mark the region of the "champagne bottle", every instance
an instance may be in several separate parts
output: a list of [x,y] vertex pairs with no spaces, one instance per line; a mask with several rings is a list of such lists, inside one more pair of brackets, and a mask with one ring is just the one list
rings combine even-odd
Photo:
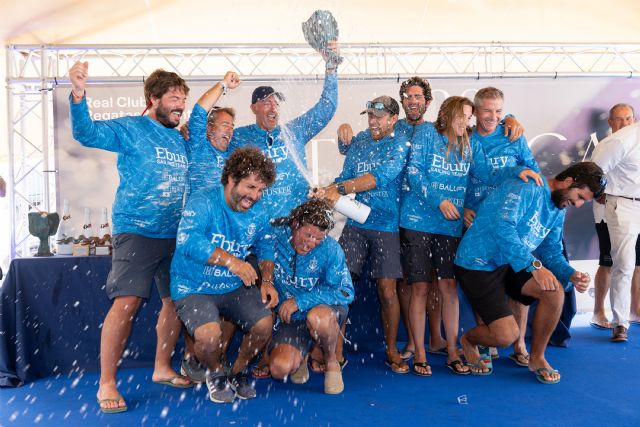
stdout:
[[106,207],[102,208],[99,232],[98,238],[99,237],[101,241],[105,242],[105,244],[110,244],[111,238],[111,231],[108,216],[108,211]]
[[89,208],[84,208],[84,220],[82,230],[82,235],[85,239],[89,239],[95,236],[94,230],[91,221],[91,209]]
[[63,206],[62,217],[60,221],[56,240],[57,246],[57,253],[60,255],[72,255],[73,237],[73,228],[71,224],[70,204],[68,199],[63,199]]

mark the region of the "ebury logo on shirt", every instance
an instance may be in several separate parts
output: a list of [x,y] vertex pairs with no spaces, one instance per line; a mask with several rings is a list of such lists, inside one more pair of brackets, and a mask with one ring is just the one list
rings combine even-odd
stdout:
[[530,233],[540,238],[540,239],[544,239],[548,234],[550,232],[550,228],[547,228],[542,225],[539,218],[539,212],[535,211],[532,217],[527,221],[527,225],[530,229]]
[[278,277],[288,285],[297,288],[308,290],[313,289],[319,280],[317,277],[301,277],[295,276],[293,277],[286,273],[286,272],[280,265],[276,263],[274,267],[274,274]]
[[468,162],[449,163],[444,156],[433,154],[431,168],[446,175],[463,176],[467,176],[470,168],[470,163]]
[[156,162],[159,164],[164,164],[175,167],[187,167],[187,157],[183,154],[177,154],[170,151],[164,147],[159,147],[155,147],[156,155]]
[[284,160],[288,159],[289,149],[283,145],[278,147],[274,146],[263,150],[264,154],[268,157],[275,163],[279,163]]
[[499,156],[495,157],[490,157],[489,160],[491,164],[491,165],[494,170],[503,168],[507,165],[510,158],[509,156]]
[[358,162],[357,165],[357,174],[361,174],[369,172],[378,164],[376,162],[372,163],[368,162]]
[[224,250],[241,259],[244,259],[248,253],[250,245],[242,244],[232,240],[227,240],[226,236],[222,234],[213,234],[211,239],[211,243]]

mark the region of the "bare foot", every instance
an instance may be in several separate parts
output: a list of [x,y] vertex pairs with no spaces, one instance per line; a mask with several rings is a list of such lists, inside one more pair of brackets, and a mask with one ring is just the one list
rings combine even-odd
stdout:
[[118,390],[116,385],[112,383],[106,384],[101,384],[98,391],[96,396],[99,403],[101,409],[110,410],[127,407],[126,403],[121,395]]
[[544,380],[544,382],[555,383],[559,381],[561,377],[560,373],[553,369],[544,357],[535,359],[531,356],[530,358],[528,367],[530,371],[536,373],[536,375],[541,375]]
[[193,383],[188,377],[184,377],[180,375],[173,369],[169,367],[163,369],[156,367],[152,375],[152,382],[163,382],[172,379],[171,383],[176,386],[187,386]]
[[463,355],[464,355],[466,362],[470,369],[472,374],[485,374],[490,372],[490,370],[484,363],[481,358],[477,345],[471,344],[467,339],[465,334],[460,338],[460,342],[462,346]]

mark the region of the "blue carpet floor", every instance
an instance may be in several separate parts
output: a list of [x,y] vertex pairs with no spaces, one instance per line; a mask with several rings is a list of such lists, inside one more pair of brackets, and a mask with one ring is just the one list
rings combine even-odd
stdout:
[[569,348],[549,348],[547,358],[563,375],[558,385],[543,385],[525,368],[518,367],[507,358],[508,350],[501,351],[501,358],[494,361],[494,373],[488,377],[454,375],[444,367],[444,356],[429,356],[434,375],[430,378],[393,374],[385,367],[383,350],[366,353],[351,353],[344,374],[345,392],[337,396],[324,395],[322,391],[323,377],[313,374],[306,385],[296,385],[266,380],[257,381],[258,398],[226,405],[213,404],[206,399],[206,387],[182,390],[151,384],[151,368],[127,369],[119,371],[120,389],[129,404],[129,412],[104,416],[99,410],[95,398],[99,374],[91,373],[83,376],[46,378],[15,389],[0,389],[0,427],[36,425],[43,426],[197,426],[208,425],[231,426],[411,426],[425,425],[442,426],[640,426],[640,375],[637,368],[640,357],[640,328],[631,328],[629,343],[615,344],[608,342],[610,332],[583,327],[573,329],[574,337]]

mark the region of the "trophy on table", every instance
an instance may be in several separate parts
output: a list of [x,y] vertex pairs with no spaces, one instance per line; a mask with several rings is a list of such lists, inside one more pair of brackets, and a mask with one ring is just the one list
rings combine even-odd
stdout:
[[335,68],[343,62],[344,58],[338,55],[335,51],[327,49],[329,42],[338,39],[339,33],[337,22],[329,10],[316,10],[307,21],[302,23],[302,28],[305,39],[309,43],[311,47],[327,55],[328,56],[327,65],[328,68]]
[[50,249],[49,242],[49,237],[57,233],[56,232],[60,221],[59,213],[37,212],[30,212],[28,215],[29,230],[30,234],[40,239],[38,250],[35,256],[40,257],[53,255]]

